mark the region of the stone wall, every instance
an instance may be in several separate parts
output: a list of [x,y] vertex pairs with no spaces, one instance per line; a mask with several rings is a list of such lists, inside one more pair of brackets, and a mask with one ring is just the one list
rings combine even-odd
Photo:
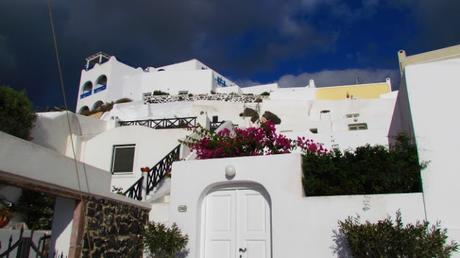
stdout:
[[105,199],[98,199],[91,197],[86,200],[86,205],[83,241],[82,257],[103,257],[107,258],[114,257],[141,257],[143,249],[141,240],[145,224],[148,222],[148,215],[149,211],[145,209],[123,203]]

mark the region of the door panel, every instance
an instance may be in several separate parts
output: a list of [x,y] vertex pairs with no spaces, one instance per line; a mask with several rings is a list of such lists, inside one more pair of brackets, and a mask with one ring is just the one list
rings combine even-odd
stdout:
[[266,255],[267,248],[267,244],[265,240],[260,241],[258,240],[246,240],[246,250],[247,250],[245,254],[246,256],[243,255],[243,257],[252,258],[257,258],[264,257],[262,258],[268,257],[270,257]]
[[205,244],[205,257],[222,257],[235,258],[235,239],[236,235],[235,222],[235,203],[236,195],[234,191],[219,191],[210,194],[206,197],[205,228],[206,237]]
[[210,193],[204,200],[204,248],[204,252],[205,258],[271,258],[270,206],[262,194],[256,191],[248,189],[231,189],[229,190],[222,190]]
[[246,250],[246,252],[239,252],[242,258],[266,258],[270,257],[270,252],[271,248],[270,243],[270,209],[267,200],[257,191],[246,189],[246,190],[237,190],[238,220],[237,226],[238,228],[238,250],[241,248]]

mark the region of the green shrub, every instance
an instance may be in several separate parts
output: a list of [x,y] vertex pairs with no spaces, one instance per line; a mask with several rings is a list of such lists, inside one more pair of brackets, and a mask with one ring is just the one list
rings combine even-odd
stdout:
[[[352,256],[357,258],[364,257],[415,257],[419,258],[444,257],[448,257],[454,252],[458,250],[458,244],[454,242],[447,243],[447,229],[441,229],[439,223],[432,226],[427,222],[417,222],[415,225],[411,224],[403,225],[399,210],[396,214],[396,218],[393,222],[390,217],[373,224],[367,221],[363,224],[360,223],[359,218],[349,217],[344,221],[339,221],[339,236],[343,236],[346,243],[342,244],[338,243],[338,249],[336,250],[339,254],[350,251]],[[337,236],[336,243],[339,239],[343,239]]]
[[51,230],[52,222],[53,218],[55,198],[54,197],[42,192],[36,192],[31,190],[23,189],[22,194],[17,204],[13,206],[14,211],[22,213],[25,217],[25,221],[29,229],[36,230]]
[[263,92],[259,95],[264,96],[270,96],[270,92],[264,91],[266,92]]
[[30,131],[34,123],[36,118],[36,114],[33,110],[32,104],[26,95],[25,91],[17,91],[9,87],[5,86],[0,86],[0,131],[2,131],[20,138],[28,140],[30,139]]
[[303,158],[302,166],[303,172],[303,184],[306,196],[343,195],[362,194],[402,193],[413,192],[421,192],[421,186],[420,170],[424,168],[424,164],[419,163],[415,145],[410,144],[408,137],[401,135],[396,139],[396,143],[389,149],[383,146],[365,146],[359,147],[354,151],[346,151],[343,153],[339,151],[333,151],[329,153],[321,155],[317,155],[314,153],[304,153]]
[[169,95],[169,93],[161,91],[162,90],[155,90],[153,93],[153,95]]
[[188,242],[188,236],[182,234],[181,230],[179,229],[175,223],[170,227],[168,227],[161,223],[150,222],[147,225],[146,229],[144,233],[144,244],[148,252],[151,257],[166,258],[173,258],[180,254],[185,254],[186,250],[185,248]]

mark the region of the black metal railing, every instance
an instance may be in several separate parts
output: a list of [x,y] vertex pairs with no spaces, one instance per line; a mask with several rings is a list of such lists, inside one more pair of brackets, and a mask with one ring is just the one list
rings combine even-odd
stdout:
[[[180,156],[180,144],[179,144],[156,164],[149,170],[147,175],[146,192],[147,196],[161,181],[165,177],[171,172],[173,162],[179,160]],[[124,193],[125,196],[135,199],[140,200],[143,198],[142,193],[143,177],[141,177],[127,190]]]
[[144,178],[141,176],[134,184],[123,193],[126,196],[133,199],[140,200],[138,201],[142,200],[142,187]]
[[210,131],[214,132],[216,130],[226,121],[219,121],[217,122],[211,122],[210,125]]
[[29,237],[24,237],[24,230],[25,229],[21,228],[18,239],[14,244],[13,241],[13,237],[14,236],[10,235],[7,246],[6,250],[1,253],[0,257],[9,257],[12,253],[16,252],[15,257],[26,257],[33,256],[37,258],[43,258],[48,257],[48,251],[47,246],[51,243],[49,243],[51,236],[49,235],[44,235],[40,237],[37,244],[33,243],[34,230],[32,230]]
[[181,128],[185,128],[196,127],[197,123],[197,117],[183,117],[179,118],[175,118],[155,119],[142,120],[124,121],[120,121],[119,124],[121,126],[134,126],[132,125],[146,126],[155,129],[166,129]]
[[156,164],[152,167],[148,173],[147,180],[146,194],[148,195],[150,191],[152,191],[161,181],[167,174],[171,172],[173,162],[179,160],[180,154],[180,144],[179,144],[161,160]]

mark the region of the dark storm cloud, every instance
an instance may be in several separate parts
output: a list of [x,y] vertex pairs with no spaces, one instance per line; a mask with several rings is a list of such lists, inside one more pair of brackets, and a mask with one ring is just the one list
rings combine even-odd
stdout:
[[[53,0],[53,12],[67,91],[71,104],[75,104],[80,72],[86,56],[101,50],[117,56],[122,61],[133,66],[158,66],[195,58],[199,59],[235,80],[259,81],[264,83],[279,78],[284,74],[300,74],[309,70],[320,71],[326,67],[333,66],[336,58],[341,55],[354,61],[362,49],[350,47],[354,44],[350,30],[379,16],[381,8],[391,6],[396,9],[403,9],[409,18],[418,21],[424,36],[414,45],[419,46],[425,44],[431,49],[459,42],[460,33],[456,33],[460,23],[456,16],[460,11],[460,1],[400,0],[394,5],[381,0],[255,0],[251,1],[229,0],[152,1],[142,0],[123,1],[119,0],[95,0],[61,1]],[[56,70],[56,64],[49,26],[46,0],[0,0],[0,82],[27,89],[34,101],[40,105],[62,105]],[[358,64],[362,68],[376,69],[374,58],[381,58],[385,46],[377,45],[374,55]],[[316,62],[308,60],[314,55],[319,62],[327,56],[332,64],[309,67]],[[341,45],[347,46],[351,49],[340,50]]]
[[114,54],[138,54],[142,63],[156,66],[195,57],[205,60],[220,69],[228,69],[242,72],[266,68],[274,59],[287,58],[295,53],[300,57],[313,50],[310,47],[326,47],[334,41],[334,36],[316,30],[308,24],[292,21],[287,25],[293,12],[292,7],[298,1],[240,1],[224,0],[220,1],[196,0],[194,1],[130,1],[128,6],[125,1],[75,1],[62,7],[68,15],[62,20],[64,33],[67,41],[80,43],[73,47],[92,46],[95,52],[98,48],[114,52]]
[[458,18],[460,11],[460,1],[452,0],[397,0],[392,2],[393,5],[399,8],[407,8],[409,11],[409,19],[413,19],[417,24],[412,33],[416,34],[420,35],[412,39],[411,46],[414,50],[423,51],[446,47],[460,43],[460,19]]
[[[69,97],[73,101],[80,72],[85,56],[101,50],[117,56],[123,61],[134,66],[157,66],[194,58],[200,59],[217,69],[238,74],[242,77],[249,76],[254,72],[272,68],[276,61],[296,57],[302,57],[313,51],[326,51],[334,42],[336,38],[334,33],[320,32],[305,21],[296,21],[293,17],[297,10],[298,1],[265,0],[253,1],[236,1],[228,0],[216,1],[206,0],[184,1],[123,1],[119,0],[107,1],[81,0],[83,1],[53,1],[53,13],[66,84],[69,92]],[[56,69],[47,11],[46,0],[32,0],[10,1],[0,1],[0,81],[29,89],[29,93],[43,103],[54,98],[55,103],[59,94],[53,94],[54,89],[58,89]]]

